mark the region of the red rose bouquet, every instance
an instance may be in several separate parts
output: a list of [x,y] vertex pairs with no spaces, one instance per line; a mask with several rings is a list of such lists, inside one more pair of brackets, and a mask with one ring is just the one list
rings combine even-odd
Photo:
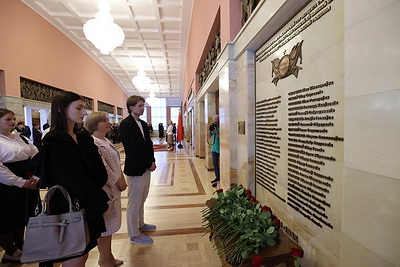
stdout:
[[275,216],[272,216],[272,210],[266,206],[262,206],[249,190],[240,185],[232,184],[231,189],[224,193],[222,189],[216,190],[217,197],[211,199],[213,206],[203,209],[203,225],[205,230],[211,234],[211,239],[216,240],[215,247],[219,255],[224,255],[229,263],[241,264],[248,256],[252,252],[258,253],[261,248],[276,244],[276,238],[278,237],[279,221]]

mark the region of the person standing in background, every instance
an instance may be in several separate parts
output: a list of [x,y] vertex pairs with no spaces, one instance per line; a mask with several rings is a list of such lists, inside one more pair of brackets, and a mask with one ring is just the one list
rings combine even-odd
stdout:
[[[106,229],[103,217],[103,214],[107,211],[109,198],[106,193],[102,188],[106,183],[108,178],[106,169],[97,148],[91,136],[82,130],[83,119],[86,114],[85,103],[79,94],[67,91],[63,91],[53,98],[51,109],[51,130],[47,133],[43,139],[43,169],[41,187],[51,187],[57,184],[65,188],[70,195],[72,199],[77,200],[81,208],[85,209],[85,217],[88,227],[90,240],[82,255],[40,263],[39,266],[52,266],[52,262],[62,262],[62,267],[84,267],[90,250],[97,246],[97,240]],[[60,214],[68,211],[68,206],[61,192],[56,192],[50,203],[51,209],[54,214]]]
[[152,231],[156,230],[156,226],[144,223],[144,204],[147,198],[149,191],[151,174],[156,168],[153,145],[147,123],[138,118],[143,114],[145,99],[137,95],[133,95],[128,98],[126,103],[129,115],[120,123],[120,136],[126,155],[124,172],[127,176],[128,190],[128,199],[126,215],[127,219],[127,228],[131,243],[142,244],[148,245],[153,243],[153,239],[150,237],[140,232]]
[[118,266],[124,263],[122,262],[124,261],[114,258],[111,247],[112,235],[120,229],[121,225],[121,192],[125,190],[127,186],[125,179],[122,173],[120,161],[120,155],[118,151],[110,141],[105,137],[111,126],[106,112],[91,112],[85,120],[85,128],[91,133],[95,143],[98,148],[101,155],[108,174],[108,179],[106,185],[103,186],[103,189],[107,194],[110,200],[108,210],[104,215],[104,219],[107,231],[102,233],[100,238],[98,240],[98,248],[100,255],[98,262],[100,267]]
[[49,111],[48,114],[48,116],[46,124],[43,125],[43,129],[42,138],[43,139],[46,134],[50,131],[50,126],[49,122],[51,122],[51,111]]
[[216,183],[220,182],[220,171],[219,167],[220,147],[220,135],[219,130],[220,132],[219,123],[219,115],[215,115],[213,118],[213,122],[214,123],[209,126],[209,136],[211,137],[212,141],[212,145],[211,149],[212,155],[212,160],[214,168],[215,176],[217,177],[210,183]]
[[168,149],[171,150],[173,149],[173,126],[174,128],[172,120],[169,120],[168,122],[168,126],[166,134],[167,134],[167,137]]
[[50,128],[49,120],[50,122],[51,120],[51,113],[49,110],[46,123],[42,125],[43,131],[44,131],[49,128]]
[[40,124],[38,123],[33,123],[33,129],[32,127],[33,137],[33,144],[37,147],[39,151],[42,149],[42,133],[40,129]]
[[176,136],[177,130],[176,123],[173,123],[173,142],[176,142]]
[[31,134],[31,131],[29,127],[30,126],[26,126],[24,121],[22,120],[20,120],[20,122],[19,120],[15,129],[18,132],[29,138],[30,138]]
[[161,141],[164,137],[164,128],[163,123],[159,123],[158,128],[159,135],[160,141],[161,143]]
[[19,262],[21,258],[23,244],[24,230],[28,217],[34,215],[34,211],[38,195],[38,190],[34,189],[39,178],[33,174],[32,158],[38,154],[38,149],[30,142],[28,138],[14,131],[15,127],[15,112],[4,108],[0,108],[0,205],[1,214],[0,225],[0,245],[5,251],[1,263],[15,262]]

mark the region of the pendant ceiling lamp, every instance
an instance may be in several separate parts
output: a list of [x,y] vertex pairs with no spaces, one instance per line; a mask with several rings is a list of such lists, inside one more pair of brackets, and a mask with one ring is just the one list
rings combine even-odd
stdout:
[[[146,76],[146,72],[142,70],[140,70],[137,72],[137,76],[136,76],[132,79],[132,83],[134,84],[136,88],[142,91],[147,90],[149,90],[149,87],[151,83],[150,77]],[[154,93],[153,94],[154,96]]]
[[109,3],[99,2],[98,4],[99,10],[96,14],[94,19],[92,19],[86,22],[83,27],[83,31],[87,39],[94,44],[96,48],[99,49],[102,54],[108,54],[112,51],[118,46],[122,45],[125,38],[125,35],[122,29],[118,25],[114,23],[114,20],[109,11],[111,8]]
[[146,98],[145,101],[149,106],[154,106],[156,104],[157,100],[157,98],[155,96],[154,92],[150,92],[149,97]]

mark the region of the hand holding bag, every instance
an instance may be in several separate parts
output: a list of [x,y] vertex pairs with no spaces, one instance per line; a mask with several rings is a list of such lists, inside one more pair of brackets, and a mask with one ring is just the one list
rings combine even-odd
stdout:
[[[87,227],[84,218],[84,211],[80,210],[74,211],[71,199],[68,193],[63,187],[57,185],[50,188],[46,194],[43,201],[43,211],[36,217],[30,217],[26,229],[25,240],[22,253],[21,262],[26,263],[32,263],[53,260],[80,255],[83,253],[90,239]],[[60,190],[69,203],[69,212],[62,214],[54,215],[50,215],[50,207],[49,203],[51,198],[56,190]]]

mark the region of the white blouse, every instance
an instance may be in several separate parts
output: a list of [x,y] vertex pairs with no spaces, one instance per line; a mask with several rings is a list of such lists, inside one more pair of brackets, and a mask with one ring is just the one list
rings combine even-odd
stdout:
[[38,149],[29,141],[29,144],[26,144],[21,138],[18,132],[14,131],[13,130],[11,138],[4,135],[0,133],[0,183],[15,186],[22,187],[26,181],[26,180],[16,175],[9,170],[3,163],[7,163],[21,161],[26,160],[34,156],[38,153]]
[[173,125],[169,125],[166,132],[167,135],[173,135]]

